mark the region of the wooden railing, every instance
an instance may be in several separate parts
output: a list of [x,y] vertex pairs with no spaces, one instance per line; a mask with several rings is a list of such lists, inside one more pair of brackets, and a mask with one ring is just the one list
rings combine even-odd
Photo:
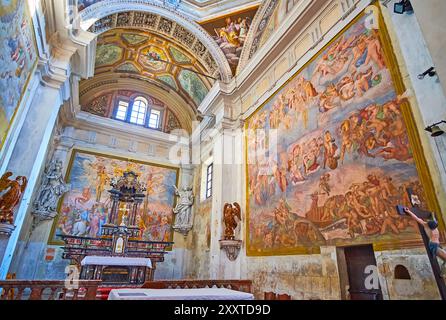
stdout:
[[65,281],[55,280],[6,280],[4,281],[0,281],[0,300],[96,300],[97,291],[98,287],[101,283],[101,281],[91,281],[81,280],[72,282],[69,288],[66,286]]
[[165,281],[150,281],[145,283],[141,288],[152,289],[183,289],[190,288],[188,289],[199,288],[211,288],[215,287],[220,288],[224,288],[244,292],[251,293],[252,287],[252,280],[167,280]]

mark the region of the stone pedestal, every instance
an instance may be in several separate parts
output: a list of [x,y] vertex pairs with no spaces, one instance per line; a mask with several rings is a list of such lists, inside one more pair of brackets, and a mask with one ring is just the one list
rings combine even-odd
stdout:
[[15,225],[6,223],[0,223],[0,235],[4,235],[8,237],[11,235],[15,228]]
[[225,251],[227,256],[230,261],[235,261],[237,258],[240,252],[241,248],[242,240],[220,240],[220,249],[224,250]]

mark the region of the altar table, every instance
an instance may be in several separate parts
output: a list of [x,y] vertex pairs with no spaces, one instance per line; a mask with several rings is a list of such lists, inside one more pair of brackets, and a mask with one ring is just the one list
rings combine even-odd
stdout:
[[151,259],[147,258],[119,257],[117,256],[86,256],[81,262],[82,267],[80,278],[84,280],[102,280],[103,284],[107,286],[141,285],[153,279],[153,272]]
[[86,256],[81,262],[82,266],[90,265],[113,266],[136,266],[152,268],[151,259],[147,258],[135,258],[129,257],[107,256]]
[[110,292],[108,300],[254,300],[254,296],[253,294],[222,288],[200,288],[196,289],[115,289]]

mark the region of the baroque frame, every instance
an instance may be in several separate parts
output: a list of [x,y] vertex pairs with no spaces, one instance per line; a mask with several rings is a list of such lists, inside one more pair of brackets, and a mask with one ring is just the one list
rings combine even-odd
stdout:
[[[157,163],[122,157],[107,153],[101,153],[85,149],[80,149],[76,148],[71,151],[70,159],[65,173],[65,182],[70,183],[72,169],[76,155],[80,153],[90,155],[123,161],[146,165],[173,170],[175,170],[176,178],[175,185],[179,188],[180,171],[179,167],[164,165]],[[57,208],[58,215],[56,217],[53,221],[47,244],[50,245],[64,245],[64,242],[62,241],[55,240],[55,235],[57,223],[58,223],[63,202],[66,195],[63,195],[59,200]],[[171,231],[171,237],[168,241],[173,241],[174,234]],[[175,207],[177,200],[175,197],[173,205]],[[171,247],[167,248],[171,250]]]
[[[248,138],[247,134],[248,130],[248,122],[254,116],[268,103],[285,87],[301,73],[304,69],[318,58],[322,52],[337,40],[351,27],[367,14],[365,9],[355,17],[343,28],[322,48],[317,52],[298,70],[283,84],[276,90],[250,115],[246,118],[244,128],[245,185],[246,213],[245,238],[246,240],[246,255],[251,257],[262,256],[298,255],[309,254],[321,254],[320,247],[299,247],[291,249],[284,248],[276,249],[270,252],[258,252],[250,248],[249,233],[250,211],[250,200],[248,174]],[[415,122],[415,118],[412,110],[410,102],[406,101],[401,106],[401,111],[407,131],[410,146],[413,151],[414,160],[419,179],[424,189],[428,209],[433,212],[437,213],[442,242],[446,239],[445,226],[438,198],[437,198],[430,168],[428,167],[426,158],[424,155],[420,136]],[[383,48],[385,61],[389,68],[395,91],[397,95],[404,93],[406,89],[392,44],[388,29],[383,16],[381,8],[376,1],[369,4],[376,8],[378,17],[379,25],[378,34]],[[407,240],[398,240],[391,243],[382,241],[372,242],[365,242],[361,244],[372,244],[375,251],[379,251],[405,249],[423,247],[423,243],[421,239]],[[342,245],[338,247],[346,246]]]

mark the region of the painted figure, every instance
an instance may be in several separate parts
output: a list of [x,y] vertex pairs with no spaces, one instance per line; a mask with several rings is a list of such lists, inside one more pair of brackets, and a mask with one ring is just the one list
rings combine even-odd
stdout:
[[27,178],[23,176],[17,176],[15,180],[8,179],[14,174],[11,172],[6,172],[0,179],[0,223],[13,224],[14,218],[14,211],[13,211],[18,204],[25,189],[27,185]]

